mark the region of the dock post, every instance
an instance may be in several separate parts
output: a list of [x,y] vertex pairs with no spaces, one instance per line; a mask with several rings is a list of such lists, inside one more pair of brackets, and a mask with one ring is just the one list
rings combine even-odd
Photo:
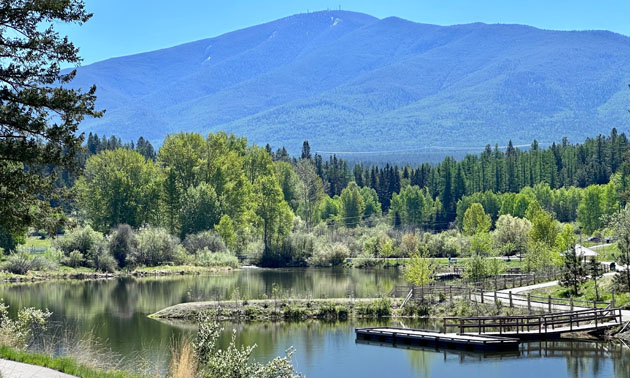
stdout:
[[551,313],[552,311],[551,297],[549,294],[548,299],[548,312]]
[[483,288],[480,289],[481,298],[481,302],[483,305],[484,301],[484,293]]
[[446,318],[443,318],[443,333],[446,333]]
[[595,310],[595,327],[599,326],[598,325],[598,312],[599,311]]
[[611,304],[611,308],[615,308],[615,292],[614,287],[611,294],[612,294]]
[[570,311],[573,312],[574,310],[574,301],[572,296],[570,299]]
[[527,302],[528,312],[532,313],[531,312],[531,293],[528,292],[527,295]]
[[509,291],[509,307],[512,308],[513,306],[513,302],[512,291]]
[[498,295],[496,289],[494,292],[494,299],[495,305],[498,301]]
[[593,308],[596,309],[597,309],[597,301],[595,300],[593,300]]
[[449,286],[449,297],[451,303],[453,301],[452,286]]

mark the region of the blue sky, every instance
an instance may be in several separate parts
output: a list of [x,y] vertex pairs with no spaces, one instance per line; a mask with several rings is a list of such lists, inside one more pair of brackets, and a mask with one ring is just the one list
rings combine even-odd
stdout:
[[341,9],[367,13],[379,18],[395,16],[417,22],[448,25],[475,22],[524,24],[547,29],[566,30],[608,30],[630,36],[630,0],[338,0],[332,1],[316,0],[155,0],[85,0],[88,9],[95,16],[84,26],[63,26],[58,29],[70,37],[80,49],[85,64],[113,57],[148,51],[215,36],[234,30],[270,21],[297,13],[329,9]]

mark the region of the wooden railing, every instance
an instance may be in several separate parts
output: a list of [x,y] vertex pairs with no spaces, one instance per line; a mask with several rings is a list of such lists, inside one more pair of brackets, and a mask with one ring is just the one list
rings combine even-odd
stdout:
[[475,317],[447,317],[443,319],[443,332],[453,328],[458,329],[459,333],[476,333],[480,334],[487,333],[509,334],[530,333],[545,333],[563,331],[569,332],[576,330],[585,329],[584,325],[588,324],[592,327],[596,328],[604,323],[613,322],[621,324],[622,315],[620,308],[598,308],[593,309],[538,315],[510,316]]

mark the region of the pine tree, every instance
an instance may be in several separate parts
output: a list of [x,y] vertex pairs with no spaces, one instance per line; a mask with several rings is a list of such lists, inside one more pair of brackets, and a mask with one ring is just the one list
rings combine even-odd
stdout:
[[600,300],[598,283],[598,279],[603,276],[603,271],[601,263],[597,260],[596,256],[592,256],[589,262],[588,267],[588,272],[590,276],[594,283],[595,292],[596,296],[596,300],[598,301]]
[[562,271],[562,275],[559,283],[561,286],[569,288],[571,293],[576,296],[579,294],[580,285],[587,281],[587,271],[577,255],[575,244],[569,250],[565,251],[564,258],[564,263]]

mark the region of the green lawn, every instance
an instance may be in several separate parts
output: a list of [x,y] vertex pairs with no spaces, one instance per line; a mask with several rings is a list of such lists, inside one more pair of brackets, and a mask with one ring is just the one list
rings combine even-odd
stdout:
[[140,376],[121,371],[105,371],[81,365],[73,359],[65,357],[53,357],[46,355],[21,351],[4,346],[0,346],[0,358],[45,367],[68,374],[84,378],[143,378]]
[[[569,298],[573,295],[570,294],[569,289],[557,285],[541,289],[537,289],[530,292],[532,295],[545,296],[549,296],[557,298]],[[600,301],[608,302],[612,300],[612,281],[613,277],[604,277],[597,281],[599,286]],[[588,282],[582,285],[578,296],[573,296],[574,299],[590,301],[596,300],[594,281],[590,280]],[[630,308],[630,293],[615,293],[615,306],[617,307]]]

